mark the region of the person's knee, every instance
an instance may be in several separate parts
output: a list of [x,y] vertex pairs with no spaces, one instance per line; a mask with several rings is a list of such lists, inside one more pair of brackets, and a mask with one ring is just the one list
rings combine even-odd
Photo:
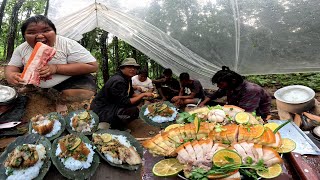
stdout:
[[63,90],[61,95],[62,99],[62,100],[67,101],[75,102],[76,101],[82,101],[91,99],[95,94],[96,93],[90,90],[80,89],[69,89],[67,90]]

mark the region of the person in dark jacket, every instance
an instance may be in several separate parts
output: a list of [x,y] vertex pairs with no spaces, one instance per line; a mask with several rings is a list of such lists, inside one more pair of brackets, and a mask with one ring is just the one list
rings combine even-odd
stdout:
[[152,81],[155,85],[158,91],[161,96],[163,101],[167,101],[167,100],[171,101],[171,99],[179,94],[180,86],[180,84],[178,80],[173,77],[173,73],[171,69],[169,68],[168,68],[163,71],[163,75],[158,79]]
[[258,85],[244,80],[244,77],[237,73],[231,70],[227,67],[223,66],[221,70],[216,73],[212,78],[212,83],[214,84],[216,83],[219,88],[217,91],[210,96],[206,97],[205,100],[200,103],[200,106],[214,104],[213,100],[220,98],[227,95],[227,104],[238,106],[244,109],[248,112],[253,112],[255,111],[257,115],[262,117],[265,120],[270,113],[271,105],[271,97],[263,88]]
[[139,113],[138,105],[140,100],[144,97],[151,97],[153,93],[147,92],[138,94],[134,94],[134,88],[133,90],[131,78],[136,75],[137,69],[140,65],[136,63],[136,60],[132,58],[126,58],[120,66],[120,70],[113,76],[109,79],[97,95],[96,95],[91,104],[90,107],[99,117],[100,122],[108,122],[113,130],[114,129],[124,130],[127,124],[138,117]]

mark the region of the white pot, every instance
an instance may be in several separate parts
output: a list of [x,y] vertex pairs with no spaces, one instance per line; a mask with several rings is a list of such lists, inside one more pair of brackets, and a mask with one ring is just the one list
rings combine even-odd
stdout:
[[314,96],[315,98],[315,92],[310,88],[305,86],[299,85],[293,85],[291,86],[287,86],[280,89],[275,92],[274,95],[276,99],[276,103],[278,108],[285,111],[293,113],[299,113],[310,110],[311,108],[315,106],[315,101]]

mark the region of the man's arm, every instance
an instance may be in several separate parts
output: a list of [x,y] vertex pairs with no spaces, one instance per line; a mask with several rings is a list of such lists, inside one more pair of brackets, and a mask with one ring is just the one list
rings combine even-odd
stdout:
[[96,62],[90,62],[88,63],[81,63],[63,64],[48,64],[40,69],[39,68],[40,77],[43,77],[47,75],[58,74],[71,76],[87,74],[92,73],[97,71],[98,67],[98,63]]

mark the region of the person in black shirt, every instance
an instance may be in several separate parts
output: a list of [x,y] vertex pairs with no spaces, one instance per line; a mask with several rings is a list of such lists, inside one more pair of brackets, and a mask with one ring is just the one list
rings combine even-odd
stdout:
[[169,68],[168,68],[163,71],[163,75],[158,79],[152,81],[155,85],[163,101],[169,100],[170,101],[173,97],[178,95],[179,94],[180,86],[179,81],[172,77],[173,74],[171,69]]
[[180,89],[179,95],[172,98],[172,102],[174,102],[176,106],[181,107],[182,107],[188,104],[196,104],[201,101],[205,97],[203,88],[200,82],[201,81],[189,79],[191,78],[190,77],[188,73],[184,72],[185,73],[181,73],[179,77],[180,81],[181,88]]
[[120,66],[120,70],[113,76],[109,79],[100,91],[95,97],[90,105],[90,109],[94,111],[99,117],[100,122],[108,122],[113,130],[114,129],[124,130],[127,124],[138,117],[139,113],[138,105],[140,100],[144,97],[152,97],[152,93],[148,92],[143,93],[139,94],[135,94],[133,89],[132,84],[131,78],[136,75],[137,69],[140,65],[136,63],[136,60],[132,58],[126,58]]

